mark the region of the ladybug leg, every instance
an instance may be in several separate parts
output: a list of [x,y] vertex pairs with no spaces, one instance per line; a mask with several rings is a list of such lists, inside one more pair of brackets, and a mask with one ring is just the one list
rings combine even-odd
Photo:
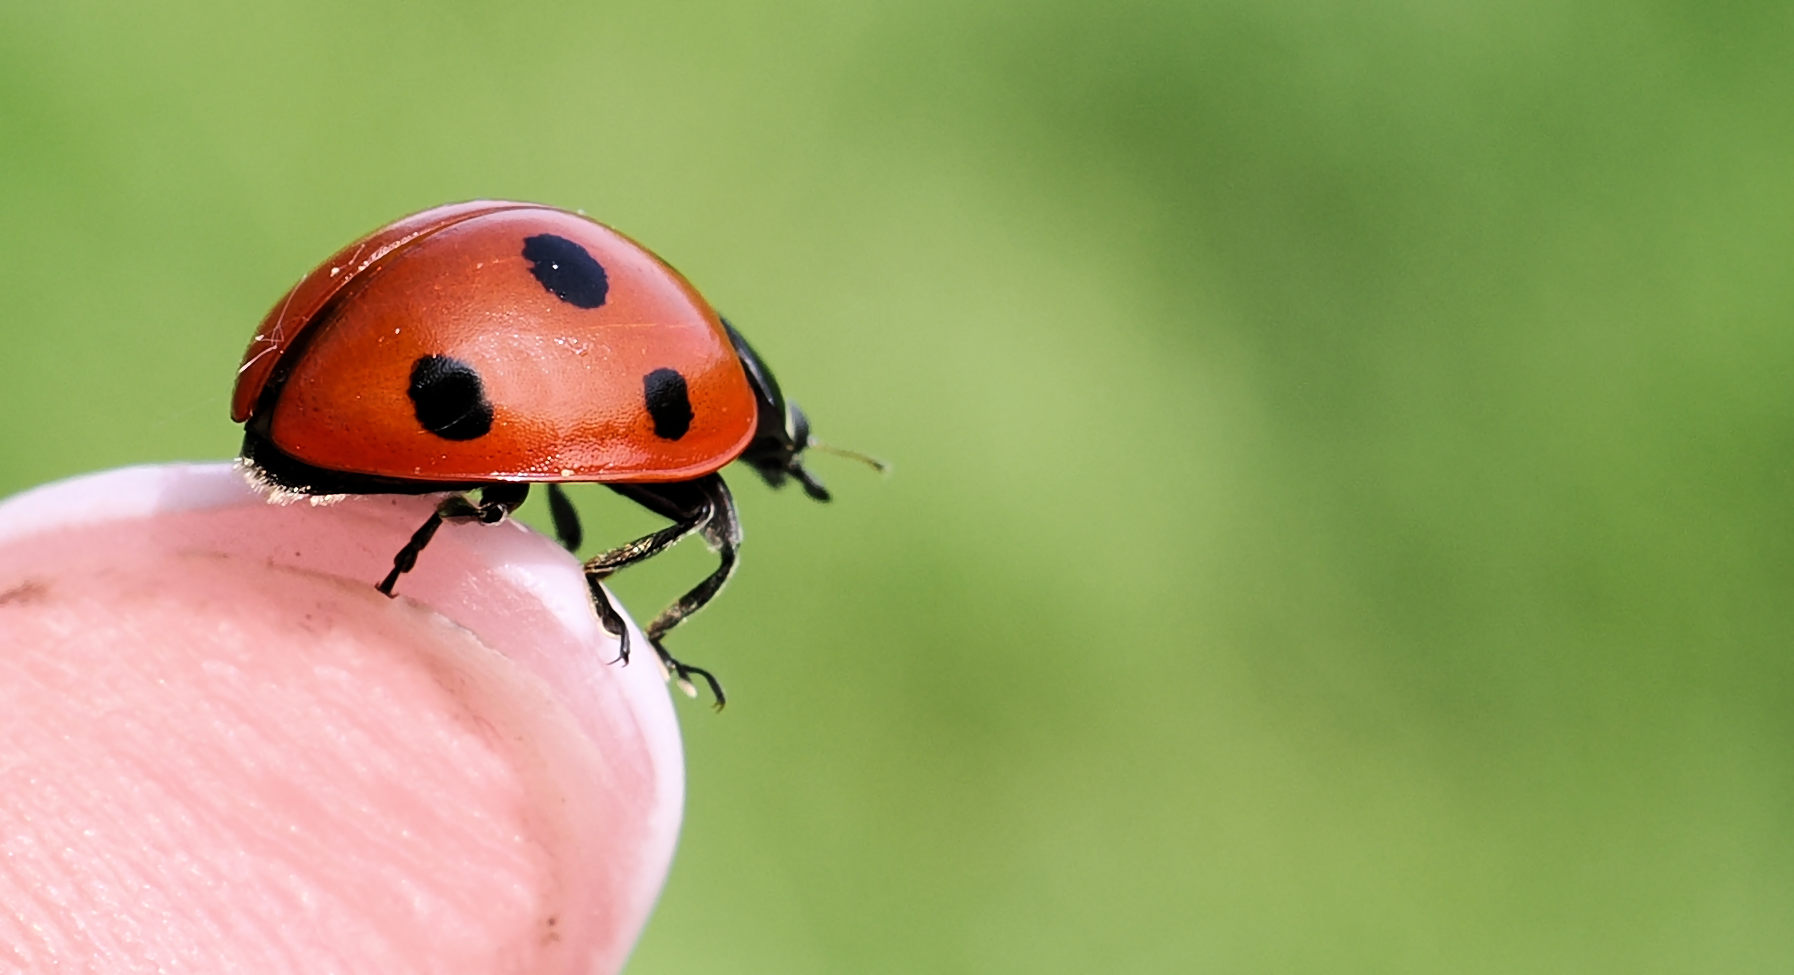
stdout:
[[577,512],[567,497],[563,485],[555,482],[547,483],[548,501],[556,535],[563,547],[570,551],[577,551],[583,540],[583,531]]
[[630,644],[628,630],[622,617],[601,585],[600,578],[588,575],[587,580],[595,611],[604,630],[612,636],[618,638],[618,655],[614,662],[627,663],[630,655]]
[[527,497],[528,485],[507,483],[482,489],[480,502],[476,504],[465,495],[455,494],[444,498],[425,522],[395,556],[392,569],[376,588],[390,598],[395,595],[393,590],[400,575],[413,569],[419,556],[445,521],[477,521],[483,524],[494,524],[504,521]]
[[[635,485],[612,485],[613,489],[663,515],[681,522],[665,532],[681,529],[679,536],[696,529],[721,560],[718,568],[649,623],[645,632],[662,662],[688,693],[692,693],[691,677],[701,678],[711,691],[719,710],[727,700],[718,681],[708,670],[679,661],[666,650],[661,640],[677,625],[708,603],[723,587],[735,570],[741,531],[730,492],[720,476],[713,474],[692,481]],[[626,560],[623,564],[644,559],[659,547]]]
[[623,567],[642,561],[666,549],[699,527],[702,517],[686,516],[676,519],[676,524],[596,556],[584,563],[584,570],[597,614],[606,631],[619,638],[619,660],[627,664],[630,649],[627,629],[602,586],[602,582]]
[[705,682],[713,698],[713,707],[720,712],[726,704],[726,696],[718,680],[706,669],[684,663],[671,656],[657,641],[654,645],[664,667],[675,675],[677,683],[688,696],[696,697],[696,691],[691,679],[695,675]]
[[713,483],[704,486],[706,494],[705,516],[698,530],[710,548],[718,554],[721,563],[712,573],[657,616],[647,627],[647,635],[657,642],[685,619],[699,610],[718,594],[734,572],[742,534],[730,493],[720,477],[712,475],[705,479]]

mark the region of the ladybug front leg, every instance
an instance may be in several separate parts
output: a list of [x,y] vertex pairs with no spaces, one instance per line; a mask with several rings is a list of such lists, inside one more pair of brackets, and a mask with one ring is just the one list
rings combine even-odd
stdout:
[[[674,536],[666,544],[696,529],[721,559],[718,568],[658,616],[646,627],[646,633],[665,667],[674,674],[683,688],[692,693],[692,677],[702,678],[711,691],[719,710],[727,700],[718,681],[708,670],[679,661],[665,649],[662,640],[667,633],[714,598],[733,573],[742,534],[730,492],[720,475],[712,474],[692,481],[655,484],[611,484],[612,489],[679,523],[664,533]],[[666,545],[659,545],[626,558],[609,570],[645,558]],[[642,545],[649,537],[618,550],[617,554]]]
[[742,533],[730,492],[720,476],[712,475],[699,482],[705,493],[704,517],[698,530],[710,548],[718,554],[720,563],[713,572],[650,622],[645,632],[656,643],[685,619],[699,610],[718,594],[735,570]]
[[476,504],[463,494],[450,495],[442,500],[426,521],[395,556],[392,569],[375,588],[389,597],[395,597],[394,588],[400,575],[413,569],[419,556],[445,521],[477,521],[483,524],[495,524],[503,521],[527,499],[528,484],[502,484],[482,489],[480,502]]
[[619,659],[627,664],[630,649],[628,633],[622,618],[611,602],[601,583],[618,570],[658,554],[701,526],[704,514],[677,516],[675,524],[594,557],[584,563],[583,567],[596,611],[606,631],[619,638]]

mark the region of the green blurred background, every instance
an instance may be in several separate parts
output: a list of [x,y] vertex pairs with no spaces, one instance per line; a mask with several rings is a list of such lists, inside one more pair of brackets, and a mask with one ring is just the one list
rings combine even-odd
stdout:
[[[826,439],[892,458],[893,478],[818,458],[839,500],[827,509],[735,477],[749,538],[742,575],[675,645],[729,682],[728,712],[682,704],[690,761],[688,828],[662,904],[632,972],[1744,972],[1794,968],[1793,352],[1789,259],[1794,236],[1794,7],[1735,3],[961,3],[601,4],[535,9],[483,3],[3,4],[0,16],[0,493],[98,467],[234,453],[226,401],[241,348],[274,297],[335,247],[398,215],[444,201],[499,195],[586,209],[667,255],[750,334]],[[623,580],[623,596],[644,618],[708,565],[702,551],[680,552]],[[655,524],[602,491],[582,491],[596,545]]]

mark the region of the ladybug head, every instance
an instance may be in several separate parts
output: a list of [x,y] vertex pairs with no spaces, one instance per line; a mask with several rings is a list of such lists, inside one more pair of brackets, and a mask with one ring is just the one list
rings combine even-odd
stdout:
[[802,464],[802,452],[815,443],[810,436],[808,418],[795,403],[780,403],[782,416],[769,409],[763,409],[755,437],[740,458],[749,464],[773,487],[781,487],[789,477],[803,486],[806,494],[815,500],[827,502],[832,498],[829,492]]
[[811,436],[809,419],[796,404],[786,401],[771,372],[741,334],[724,319],[723,323],[738,354],[756,398],[758,417],[754,437],[739,458],[750,465],[773,487],[781,487],[790,478],[800,483],[809,497],[819,501],[830,501],[830,492],[802,464],[802,453],[811,447],[859,459],[881,471],[886,470],[883,463],[868,456],[822,445]]

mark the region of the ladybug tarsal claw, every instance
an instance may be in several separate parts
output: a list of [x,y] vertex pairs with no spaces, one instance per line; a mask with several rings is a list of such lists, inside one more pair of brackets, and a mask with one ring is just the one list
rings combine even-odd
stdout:
[[630,658],[630,638],[626,627],[618,631],[611,632],[612,635],[618,638],[618,649],[617,656],[612,659],[611,663],[623,665],[627,665]]
[[675,684],[687,696],[695,699],[697,695],[696,688],[691,678],[695,676],[703,680],[707,686],[714,700],[713,707],[720,712],[726,704],[726,696],[719,682],[708,670],[681,662],[675,658],[662,647],[657,640],[653,642],[662,664]]
[[613,663],[628,664],[630,656],[630,638],[627,626],[601,583],[606,574],[588,568],[586,575],[594,610],[603,629],[618,640],[618,654]]

